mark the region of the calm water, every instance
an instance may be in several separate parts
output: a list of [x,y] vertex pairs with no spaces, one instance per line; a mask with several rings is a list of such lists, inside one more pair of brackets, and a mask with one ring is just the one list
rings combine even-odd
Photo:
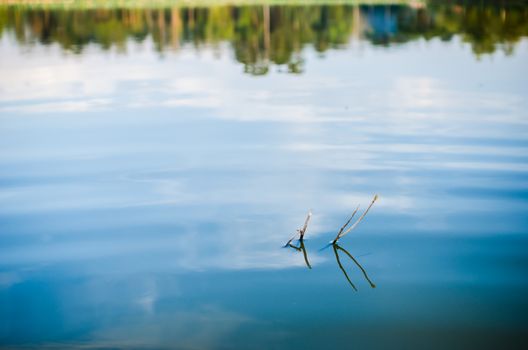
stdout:
[[[482,2],[416,4],[405,6],[329,5],[126,8],[0,6],[0,348],[209,349],[326,349],[363,348],[417,349],[524,348],[528,338],[528,7],[517,1],[508,5]],[[324,248],[359,203],[364,210],[376,192],[381,197],[357,228],[339,242],[342,249]],[[303,222],[309,209],[313,211],[302,251],[281,247]]]

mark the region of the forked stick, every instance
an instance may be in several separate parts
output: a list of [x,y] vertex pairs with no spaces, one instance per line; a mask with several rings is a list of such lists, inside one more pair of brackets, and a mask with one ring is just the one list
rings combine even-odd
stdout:
[[297,229],[295,234],[291,237],[285,245],[284,247],[288,246],[297,236],[299,233],[300,237],[299,240],[303,240],[304,235],[306,231],[308,224],[312,215],[311,208],[309,211],[303,227],[301,229]]
[[338,232],[338,237],[342,232],[348,225],[359,209],[360,206],[358,204],[358,206],[354,211],[348,221],[342,226]]
[[[335,244],[339,239],[347,234],[355,228],[362,220],[366,215],[372,206],[378,198],[378,195],[376,194],[368,207],[358,220],[350,227],[346,230],[343,232],[341,229],[340,231],[335,238],[332,243]],[[348,223],[348,221],[346,225],[345,223],[345,227]]]

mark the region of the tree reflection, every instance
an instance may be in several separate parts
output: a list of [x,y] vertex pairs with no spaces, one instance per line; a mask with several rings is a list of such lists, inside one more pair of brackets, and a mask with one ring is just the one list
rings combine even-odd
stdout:
[[263,6],[224,6],[150,9],[144,8],[69,9],[23,6],[0,6],[0,34],[13,33],[19,43],[26,45],[58,43],[63,49],[80,54],[86,46],[93,43],[104,49],[114,48],[125,53],[130,41],[142,42],[148,37],[152,38],[156,51],[178,50],[182,45],[191,44],[197,49],[206,46],[218,47],[222,43],[229,43],[236,59],[244,65],[245,72],[256,75],[266,74],[273,65],[284,65],[290,73],[299,73],[304,70],[303,49],[308,44],[320,53],[348,45],[353,40],[366,40],[375,45],[392,45],[422,38],[428,40],[434,38],[449,40],[456,35],[469,44],[476,55],[489,54],[499,50],[511,55],[517,42],[528,33],[528,7],[514,3],[504,4],[490,4],[486,2],[442,3],[433,2],[426,6],[418,7],[398,5],[386,6],[363,5]]

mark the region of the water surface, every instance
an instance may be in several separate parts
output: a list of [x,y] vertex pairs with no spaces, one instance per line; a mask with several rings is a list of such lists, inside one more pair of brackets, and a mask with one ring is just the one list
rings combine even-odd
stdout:
[[[0,14],[0,346],[8,348],[238,348],[242,349],[323,348],[522,348],[528,326],[528,253],[528,99],[528,7],[521,3],[468,2],[397,5],[318,4],[178,7],[60,6],[1,5]],[[359,203],[364,210],[376,192],[381,196],[362,223],[339,242],[343,250],[326,246]],[[303,222],[309,209],[313,212],[302,251],[281,247]]]

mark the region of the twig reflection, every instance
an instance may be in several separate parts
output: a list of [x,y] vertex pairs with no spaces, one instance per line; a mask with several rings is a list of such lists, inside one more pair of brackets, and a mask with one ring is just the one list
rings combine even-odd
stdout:
[[371,288],[376,288],[376,286],[371,280],[365,270],[353,256],[345,249],[340,246],[336,243],[331,245],[335,254],[337,263],[339,267],[345,276],[348,282],[356,292],[357,290],[356,286],[352,283],[352,282],[349,277],[340,260],[339,251],[343,251],[358,267],[362,272],[365,278],[368,282],[370,284]]
[[338,252],[338,248],[337,244],[334,244],[332,245],[334,253],[336,257],[336,260],[340,269],[341,269],[347,280],[354,290],[357,291],[357,289],[350,279],[346,271],[342,265],[340,261],[339,255]]
[[304,240],[299,240],[299,247],[298,247],[290,243],[289,241],[286,246],[294,249],[298,251],[303,253],[303,256],[306,264],[309,269],[313,269],[312,268],[309,262],[306,250],[304,243]]

